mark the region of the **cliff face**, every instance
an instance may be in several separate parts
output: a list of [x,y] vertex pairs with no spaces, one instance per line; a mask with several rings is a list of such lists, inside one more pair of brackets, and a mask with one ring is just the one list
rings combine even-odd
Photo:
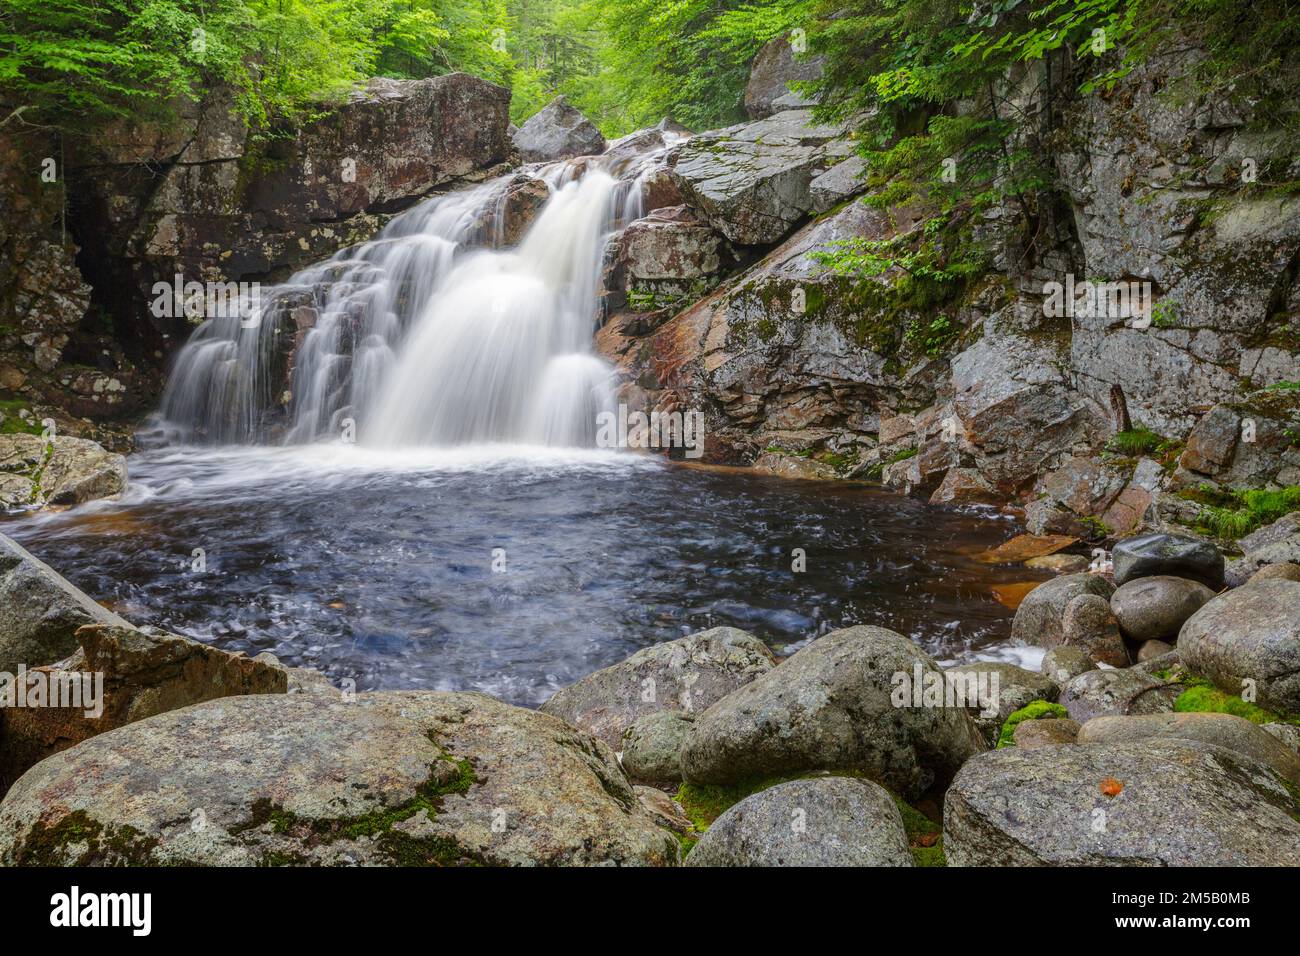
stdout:
[[[391,215],[430,194],[480,178],[506,157],[509,91],[463,73],[417,81],[378,80],[300,128],[253,138],[224,90],[214,90],[199,104],[185,104],[170,125],[121,122],[95,131],[60,155],[58,143],[43,135],[5,135],[4,188],[0,193],[7,230],[0,259],[0,323],[8,334],[0,341],[0,388],[8,399],[51,406],[75,431],[85,416],[100,422],[128,418],[154,405],[163,381],[162,369],[175,348],[184,342],[195,324],[175,295],[159,297],[157,283],[241,283],[282,279],[302,265],[326,257],[351,242],[370,237]],[[39,179],[46,155],[65,165],[52,184]]]
[[[1079,532],[1128,532],[1142,519],[1189,518],[1187,501],[1162,494],[1205,484],[1236,488],[1300,483],[1300,405],[1283,383],[1300,380],[1300,198],[1240,188],[1263,170],[1299,172],[1285,135],[1246,105],[1200,96],[1185,80],[1197,52],[1153,56],[1109,94],[1072,95],[1053,102],[1054,129],[1041,145],[1054,168],[1060,208],[1045,217],[1050,246],[1026,267],[1004,252],[961,304],[939,313],[900,309],[871,285],[830,274],[816,257],[844,237],[886,238],[911,225],[904,209],[889,218],[844,198],[861,188],[849,145],[793,109],[703,140],[712,166],[733,166],[686,191],[704,218],[759,260],[677,314],[617,315],[601,340],[635,383],[624,394],[651,407],[702,406],[711,427],[706,453],[715,460],[770,463],[803,474],[882,475],[887,483],[943,501],[1016,500],[1029,504],[1031,527]],[[1094,283],[1103,298],[1129,290],[1152,307],[1146,317],[1125,306],[1051,314],[1053,282],[1079,291]],[[1119,430],[1154,432],[1145,449],[1105,455],[1105,443]],[[687,146],[675,169],[688,175],[698,166]],[[820,153],[811,162],[796,154],[815,143]],[[738,230],[736,220],[772,228]],[[1033,117],[1043,102],[1020,103]],[[775,246],[743,246],[783,236]]]

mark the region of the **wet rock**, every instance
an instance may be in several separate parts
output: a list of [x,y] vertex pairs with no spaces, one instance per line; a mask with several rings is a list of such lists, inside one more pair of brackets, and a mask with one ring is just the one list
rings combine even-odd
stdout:
[[596,127],[575,107],[570,104],[564,96],[558,96],[527,120],[512,136],[513,143],[526,162],[547,162],[603,153],[606,141]]
[[760,455],[755,461],[752,467],[755,472],[790,479],[815,480],[829,480],[837,477],[835,469],[829,465],[806,457],[786,454],[773,450],[769,450]]
[[1089,566],[1089,560],[1082,555],[1068,554],[1055,554],[1031,558],[1024,562],[1026,567],[1038,570],[1049,570],[1061,574],[1080,573],[1086,571]]
[[1173,576],[1197,581],[1214,591],[1220,590],[1224,585],[1224,558],[1212,543],[1195,539],[1166,534],[1151,534],[1122,540],[1115,545],[1112,555],[1116,585],[1123,585],[1138,578],[1156,576]]
[[1098,594],[1085,593],[1077,595],[1068,602],[1062,617],[1062,644],[1081,647],[1095,663],[1116,667],[1127,667],[1131,662],[1117,622],[1106,599]]
[[7,536],[0,534],[0,672],[16,673],[19,666],[34,667],[55,663],[69,656],[79,647],[76,631],[84,625],[99,623],[128,627],[127,622],[98,604]]
[[882,787],[865,780],[833,776],[791,781],[760,791],[735,804],[713,822],[686,859],[685,865],[695,867],[756,866],[908,866],[914,865],[900,811]]
[[1006,748],[979,755],[965,765],[946,794],[944,809],[944,849],[949,864],[959,866],[1300,865],[1300,822],[1295,819],[1295,800],[1277,772],[1243,755],[1199,741],[1151,739],[1137,742],[1035,748]]
[[[812,642],[775,668],[723,698],[698,716],[681,752],[683,776],[690,782],[728,784],[763,777],[820,770],[862,772],[909,799],[948,779],[963,761],[986,745],[963,706],[945,706],[943,671],[906,637],[882,628],[858,626],[836,631]],[[941,690],[927,703],[923,693],[926,686]]]
[[1060,645],[1064,639],[1063,624],[1066,607],[1074,598],[1082,594],[1093,594],[1108,600],[1114,587],[1100,575],[1080,573],[1061,576],[1043,583],[1029,593],[1017,610],[1012,627],[1012,639],[1029,644],[1051,648]]
[[1082,723],[1099,716],[1161,713],[1172,711],[1174,702],[1183,689],[1177,685],[1167,685],[1159,679],[1132,669],[1097,669],[1072,678],[1062,689],[1059,701],[1067,710],[1070,717]]
[[1175,651],[1174,646],[1160,640],[1149,640],[1143,642],[1139,647],[1136,658],[1139,663],[1145,663],[1165,656]]
[[21,434],[0,435],[0,474],[4,479],[0,486],[0,507],[71,505],[119,494],[125,489],[127,478],[126,460],[122,455],[109,452],[93,441],[61,435],[46,440],[39,435]]
[[641,715],[666,711],[701,712],[739,687],[770,671],[776,664],[771,651],[755,636],[735,628],[719,627],[643,649],[625,661],[593,673],[557,693],[541,707],[542,712],[556,716],[618,748],[625,730]]
[[605,253],[603,285],[605,289],[623,294],[615,305],[627,304],[639,309],[664,307],[701,297],[715,286],[735,260],[734,252],[724,238],[707,223],[696,219],[683,205],[657,210],[631,224],[612,239]]
[[609,748],[553,718],[474,694],[427,692],[361,693],[351,702],[321,695],[259,695],[227,698],[155,716],[83,742],[32,767],[0,803],[0,862],[6,864],[379,865],[671,865],[679,859],[677,840],[645,811]]
[[1080,647],[1068,646],[1059,646],[1049,650],[1044,656],[1040,665],[1040,672],[1059,686],[1063,686],[1075,677],[1096,668],[1096,664],[1086,650]]
[[960,468],[951,468],[945,474],[942,482],[930,497],[930,504],[953,504],[994,503],[1000,500],[998,493],[976,469]]
[[289,674],[283,666],[218,649],[183,636],[113,624],[92,624],[79,628],[75,636],[82,648],[65,661],[27,673],[27,682],[38,681],[47,686],[80,684],[83,694],[73,707],[48,706],[10,710],[5,714],[0,752],[0,789],[16,780],[26,769],[51,755],[98,734],[162,713],[216,698],[247,694],[282,694],[288,692]]
[[790,90],[790,83],[818,79],[824,69],[824,57],[801,57],[793,47],[789,35],[775,38],[764,45],[754,57],[744,96],[745,111],[754,119],[762,119],[781,109],[811,105],[811,101]]
[[1227,693],[1240,694],[1247,688],[1254,688],[1259,706],[1287,713],[1300,713],[1300,582],[1276,578],[1229,591],[1208,602],[1184,624],[1176,644],[1183,664],[1193,673],[1208,679]]
[[1168,713],[1142,716],[1105,716],[1095,718],[1084,724],[1078,736],[1078,743],[1124,743],[1156,738],[1196,740],[1222,747],[1245,755],[1269,767],[1294,784],[1300,787],[1300,757],[1271,735],[1253,723],[1235,715],[1220,713]]
[[622,765],[631,780],[650,783],[668,783],[682,780],[679,756],[682,744],[693,723],[692,716],[676,711],[664,711],[637,717],[624,733],[622,740]]
[[1199,582],[1165,575],[1156,575],[1132,580],[1118,587],[1111,598],[1111,607],[1125,636],[1136,642],[1168,639],[1175,639],[1183,623],[1214,596],[1214,592]]
[[1080,729],[1078,722],[1068,718],[1026,720],[1018,724],[1012,734],[1012,741],[1017,748],[1026,749],[1033,749],[1041,747],[1058,746],[1075,742]]
[[974,703],[970,708],[972,717],[990,746],[996,744],[1001,728],[1010,714],[1036,700],[1056,701],[1059,693],[1058,685],[1046,676],[1010,664],[997,662],[978,662],[944,668],[949,678],[963,680],[968,690],[966,699]]

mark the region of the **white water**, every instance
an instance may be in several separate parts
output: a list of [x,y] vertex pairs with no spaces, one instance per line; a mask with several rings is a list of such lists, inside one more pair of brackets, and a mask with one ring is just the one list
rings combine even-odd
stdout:
[[[505,250],[503,208],[513,175],[426,202],[393,220],[375,240],[342,251],[243,304],[242,314],[207,319],[178,354],[161,406],[165,435],[185,441],[304,443],[339,438],[378,448],[503,443],[593,447],[598,414],[615,407],[617,383],[612,367],[591,352],[603,251],[611,233],[641,215],[641,183],[673,137],[654,137],[657,148],[639,155],[616,147],[600,159],[584,158],[525,170],[548,185],[550,197],[517,247]],[[292,362],[286,395],[284,366]]]

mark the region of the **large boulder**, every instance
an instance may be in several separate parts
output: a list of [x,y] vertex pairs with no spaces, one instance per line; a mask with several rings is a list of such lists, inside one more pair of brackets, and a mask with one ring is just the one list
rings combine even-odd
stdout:
[[1276,578],[1226,592],[1207,603],[1182,625],[1177,645],[1182,662],[1192,673],[1205,677],[1226,692],[1238,695],[1253,688],[1259,705],[1288,713],[1300,713],[1300,582]]
[[1012,639],[1023,643],[1050,648],[1062,645],[1064,637],[1063,624],[1066,607],[1075,597],[1084,594],[1092,594],[1109,599],[1114,589],[1108,581],[1099,575],[1083,573],[1061,576],[1045,582],[1032,589],[1018,607],[1012,625]]
[[78,649],[77,630],[84,625],[101,623],[129,628],[128,622],[98,604],[7,536],[0,534],[0,672],[15,674],[20,664],[30,667],[52,664],[69,656]]
[[824,57],[805,56],[795,49],[793,38],[788,35],[773,39],[760,48],[751,64],[750,75],[744,95],[744,108],[752,119],[762,119],[780,110],[813,105],[814,101],[790,89],[791,83],[820,79],[824,68]]
[[622,736],[637,717],[666,710],[693,713],[704,710],[742,685],[771,670],[776,662],[770,650],[755,636],[734,628],[718,627],[641,650],[623,662],[595,672],[558,692],[540,707],[543,712],[559,718],[619,748]]
[[526,162],[547,162],[602,153],[605,148],[605,141],[599,130],[575,107],[570,104],[564,96],[558,96],[531,117],[513,134],[512,141]]
[[1300,866],[1300,808],[1286,781],[1271,769],[1239,753],[1196,740],[1145,739],[1133,742],[997,750],[975,757],[963,767],[946,794],[944,808],[944,850],[950,866],[1181,866]]
[[1081,647],[1092,661],[1114,667],[1126,667],[1131,663],[1128,650],[1121,635],[1119,626],[1107,600],[1099,594],[1083,593],[1075,596],[1066,605],[1061,624],[1063,645]]
[[283,694],[289,691],[289,671],[273,659],[249,658],[240,653],[230,653],[183,636],[110,624],[93,624],[79,628],[75,636],[82,649],[56,665],[28,670],[22,682],[47,688],[80,684],[83,693],[67,706],[50,699],[52,691],[47,690],[45,706],[7,710],[0,731],[0,793],[34,763],[90,737],[153,715],[221,697],[248,694]]
[[899,809],[884,788],[865,780],[841,777],[821,777],[791,781],[773,786],[743,799],[716,818],[686,858],[685,865],[696,867],[913,866],[913,860]]
[[0,436],[0,508],[54,505],[72,505],[119,494],[126,488],[127,470],[125,456],[107,451],[94,441],[61,435],[47,439],[39,435],[19,433]]
[[727,268],[735,262],[735,255],[729,244],[711,225],[694,217],[684,205],[658,209],[629,225],[611,239],[605,254],[603,283],[610,307],[622,307],[625,303],[639,310],[659,308],[700,298],[720,281]]
[[773,670],[748,683],[698,715],[680,753],[684,779],[698,783],[730,784],[759,778],[821,770],[860,772],[908,798],[917,797],[934,785],[946,782],[964,761],[987,745],[960,701],[948,693],[944,672],[908,638],[881,627],[856,626],[831,633],[812,642]]
[[1198,740],[1243,754],[1270,767],[1293,784],[1300,788],[1300,756],[1272,735],[1246,719],[1226,713],[1193,712],[1156,714],[1139,716],[1104,716],[1091,719],[1080,728],[1077,740],[1079,744],[1134,742],[1155,738]]
[[1115,583],[1120,586],[1138,578],[1156,576],[1173,576],[1195,580],[1216,592],[1224,586],[1224,557],[1211,542],[1169,534],[1160,533],[1129,538],[1119,541],[1112,550]]
[[1204,585],[1188,579],[1164,575],[1156,575],[1132,580],[1120,586],[1111,597],[1111,608],[1125,636],[1136,642],[1157,641],[1176,638],[1184,622],[1205,604],[1214,597],[1214,592]]
[[1170,711],[1182,688],[1176,684],[1169,684],[1133,668],[1125,669],[1099,669],[1088,671],[1070,680],[1061,690],[1059,701],[1071,718],[1082,723],[1099,716],[1160,713]]
[[361,694],[352,700],[322,695],[261,695],[228,698],[162,714],[92,738],[31,768],[0,803],[0,864],[296,865],[515,865],[672,865],[679,858],[676,838],[653,822],[607,747],[553,718],[475,694],[428,692]]

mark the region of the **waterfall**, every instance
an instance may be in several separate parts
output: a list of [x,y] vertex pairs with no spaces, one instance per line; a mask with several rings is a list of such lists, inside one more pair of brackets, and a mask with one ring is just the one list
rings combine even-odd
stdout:
[[[642,182],[678,138],[655,130],[613,145],[603,156],[532,166],[482,185],[429,200],[393,219],[375,239],[350,248],[240,302],[236,310],[204,320],[177,356],[161,405],[162,433],[172,440],[226,443],[303,443],[352,436],[361,444],[383,447],[508,443],[593,447],[598,415],[616,405],[615,370],[591,351],[604,247],[613,233],[642,214]],[[545,183],[548,197],[516,247],[504,248],[506,203],[521,174]]]

